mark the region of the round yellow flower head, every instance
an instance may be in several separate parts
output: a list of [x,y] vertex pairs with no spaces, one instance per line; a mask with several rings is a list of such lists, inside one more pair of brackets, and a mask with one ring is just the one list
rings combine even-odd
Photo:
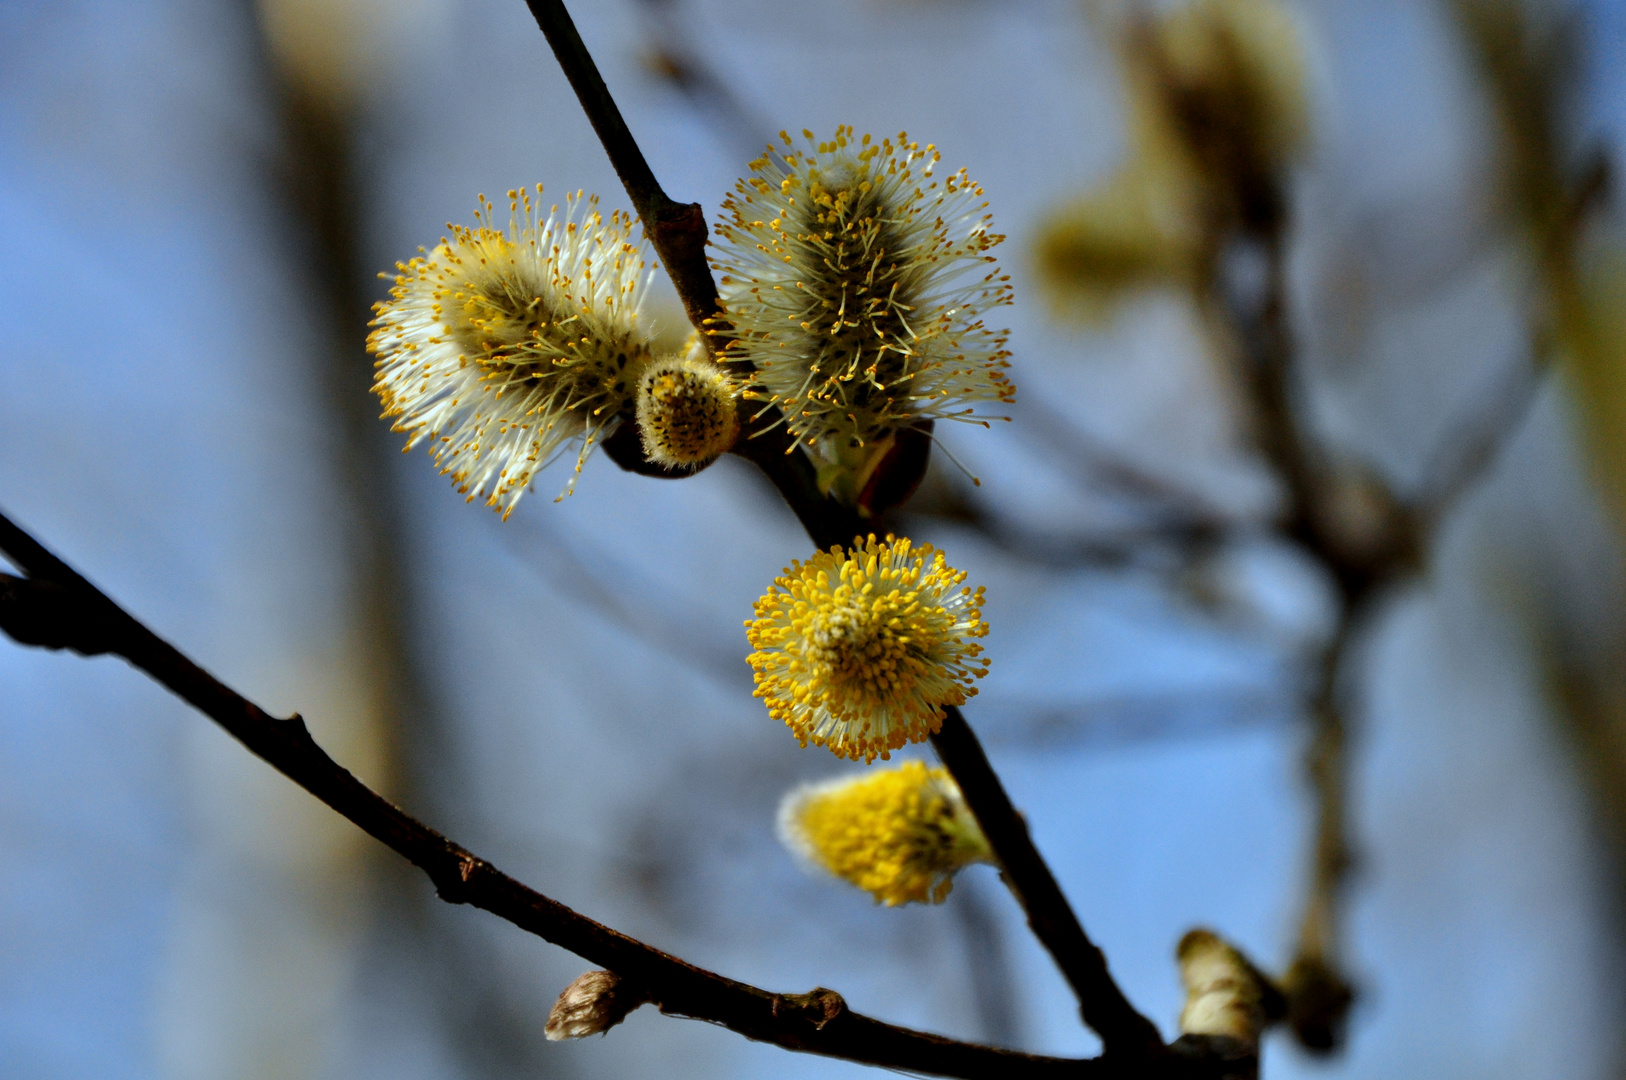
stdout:
[[801,787],[787,794],[780,806],[779,829],[782,841],[808,863],[871,893],[877,902],[891,907],[909,902],[940,903],[951,893],[953,874],[971,863],[995,861],[983,834],[947,771],[912,760],[896,767],[879,769],[857,778]]
[[[782,132],[783,147],[770,147],[724,202],[716,261],[723,304],[735,336],[725,355],[753,365],[749,394],[779,406],[792,433],[820,464],[859,475],[871,470],[898,430],[936,419],[987,421],[973,415],[976,403],[1014,401],[1014,386],[1006,375],[1008,331],[987,327],[984,315],[1011,302],[1011,287],[988,251],[1004,239],[993,232],[982,190],[962,170],[940,179],[932,176],[940,154],[899,134],[895,140],[854,139],[852,127],[839,127],[833,140],[821,143],[804,130],[809,146],[801,150]],[[848,499],[862,487],[862,478],[835,486]]]
[[736,387],[727,372],[707,358],[697,339],[684,355],[661,358],[648,363],[639,382],[636,414],[645,455],[649,459],[668,468],[695,469],[710,462],[733,446],[739,433]]
[[908,540],[889,536],[879,544],[873,534],[850,554],[838,545],[791,566],[755,604],[755,618],[746,623],[758,697],[765,699],[771,717],[783,720],[802,743],[825,746],[838,756],[873,761],[910,742],[922,741],[941,727],[946,705],[960,705],[977,692],[973,681],[987,674],[987,663],[976,640],[988,632],[980,614],[985,591],[962,586],[966,573],[952,569],[930,544],[915,549]]
[[375,387],[389,416],[399,416],[395,430],[409,433],[408,450],[427,438],[442,472],[451,474],[470,501],[481,494],[507,517],[538,471],[570,443],[579,440],[576,475],[592,447],[631,406],[640,373],[650,357],[649,340],[637,317],[650,278],[630,218],[616,211],[606,223],[591,199],[570,198],[562,218],[556,207],[540,222],[529,192],[511,191],[507,229],[495,228],[495,209],[481,197],[476,227],[448,226],[453,233],[432,251],[399,265],[390,300],[377,305],[367,348],[378,357]]

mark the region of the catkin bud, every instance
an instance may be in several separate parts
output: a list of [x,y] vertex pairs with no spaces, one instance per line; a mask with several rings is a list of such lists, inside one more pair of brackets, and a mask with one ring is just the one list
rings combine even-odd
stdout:
[[1280,992],[1240,951],[1210,931],[1201,929],[1189,931],[1178,945],[1177,956],[1187,997],[1179,1020],[1182,1035],[1221,1036],[1235,1039],[1249,1046],[1255,1045],[1268,1021],[1279,1018],[1284,1010]]
[[563,991],[551,1011],[544,1030],[545,1037],[552,1042],[603,1033],[621,1022],[632,1011],[648,1001],[647,997],[634,991],[615,973],[603,970],[593,970],[582,974]]
[[638,385],[636,415],[646,458],[667,468],[696,469],[712,461],[733,446],[738,436],[737,390],[727,373],[704,357],[703,351],[692,346],[687,356],[663,358],[649,363]]

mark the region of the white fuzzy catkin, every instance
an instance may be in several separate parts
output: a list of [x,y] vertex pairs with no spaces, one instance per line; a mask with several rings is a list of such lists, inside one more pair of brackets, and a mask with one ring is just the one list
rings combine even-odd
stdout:
[[390,299],[378,305],[367,347],[377,356],[375,389],[398,430],[409,434],[407,450],[428,439],[441,472],[450,473],[470,501],[479,496],[507,516],[540,470],[569,445],[577,443],[576,475],[590,450],[631,406],[640,373],[652,354],[639,312],[650,278],[630,217],[616,211],[605,221],[594,198],[571,197],[562,217],[556,207],[541,221],[528,191],[511,191],[507,228],[496,228],[494,208],[482,198],[476,227],[450,226],[451,238],[399,267]]
[[580,975],[560,995],[550,1013],[544,1028],[545,1037],[550,1041],[581,1038],[596,1034],[602,1034],[625,1019],[629,1013],[649,1000],[645,995],[635,992],[615,973],[605,970],[593,970]]
[[723,354],[752,364],[748,395],[779,407],[794,437],[818,459],[857,470],[900,429],[940,418],[984,423],[976,406],[1015,399],[1007,374],[1007,331],[986,326],[985,315],[1011,300],[1010,284],[988,252],[1004,238],[993,232],[982,189],[961,171],[937,178],[938,151],[909,141],[905,134],[877,142],[841,126],[834,139],[798,149],[787,134],[761,158],[724,203],[724,217],[717,227],[721,297],[735,337]]

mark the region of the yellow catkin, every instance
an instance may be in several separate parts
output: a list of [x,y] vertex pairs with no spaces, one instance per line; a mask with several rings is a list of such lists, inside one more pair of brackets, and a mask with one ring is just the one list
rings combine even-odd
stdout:
[[912,761],[892,768],[879,768],[859,778],[803,787],[788,794],[781,805],[779,826],[783,842],[815,866],[870,893],[878,903],[893,906],[909,902],[940,903],[950,894],[953,874],[971,863],[993,861],[985,839],[947,770]]
[[367,348],[377,356],[375,390],[411,448],[427,438],[438,465],[470,500],[481,496],[507,516],[541,468],[575,442],[577,475],[590,449],[631,409],[641,370],[651,357],[648,333],[638,315],[650,279],[629,217],[618,212],[604,220],[593,199],[570,198],[563,217],[556,207],[543,219],[527,191],[510,191],[508,227],[497,228],[495,209],[482,198],[476,227],[448,226],[452,234],[429,252],[400,265],[390,299],[377,305]]
[[[1011,286],[988,252],[1004,239],[993,231],[982,189],[962,171],[935,177],[938,150],[899,136],[878,141],[844,126],[822,143],[807,131],[805,147],[781,132],[782,146],[770,146],[723,204],[724,215],[717,228],[721,298],[732,332],[724,356],[750,362],[749,395],[777,406],[794,437],[822,467],[862,474],[900,429],[943,418],[987,424],[977,406],[1015,400],[1008,374],[1007,330],[988,327],[984,317],[1011,301]],[[861,484],[836,484],[836,494],[850,497]]]
[[873,761],[908,743],[923,740],[940,728],[946,705],[960,705],[977,692],[973,682],[988,672],[978,640],[989,632],[980,614],[985,590],[964,587],[965,574],[950,567],[937,549],[890,536],[879,543],[873,534],[850,552],[838,545],[791,566],[755,604],[755,618],[746,623],[758,697],[763,698],[771,716],[784,721],[804,746],[811,742],[844,757]]

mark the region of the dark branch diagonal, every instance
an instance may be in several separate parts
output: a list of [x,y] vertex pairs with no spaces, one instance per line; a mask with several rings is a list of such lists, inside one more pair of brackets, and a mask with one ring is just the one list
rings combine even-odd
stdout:
[[1015,1076],[1116,1077],[1129,1075],[1114,1062],[1046,1057],[961,1042],[888,1024],[848,1010],[838,994],[821,988],[807,994],[776,994],[697,967],[607,927],[527,887],[387,801],[330,758],[313,740],[301,717],[276,718],[230,689],[135,619],[6,517],[0,514],[0,550],[31,577],[0,576],[0,628],[20,643],[81,652],[119,654],[216,722],[257,755],[351,822],[425,871],[444,901],[474,905],[615,972],[642,990],[664,1012],[713,1022],[751,1038],[787,1048],[892,1068],[976,1080]]

